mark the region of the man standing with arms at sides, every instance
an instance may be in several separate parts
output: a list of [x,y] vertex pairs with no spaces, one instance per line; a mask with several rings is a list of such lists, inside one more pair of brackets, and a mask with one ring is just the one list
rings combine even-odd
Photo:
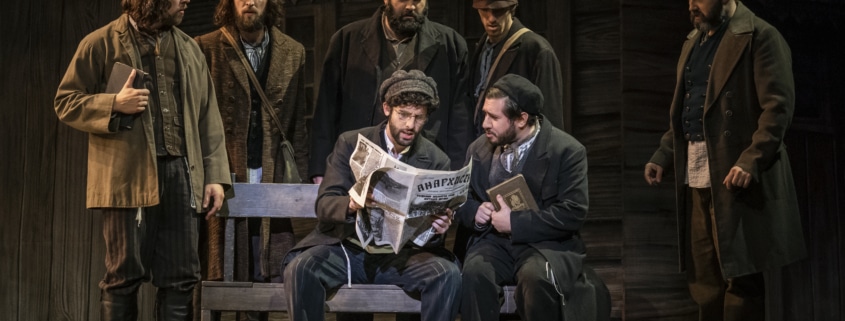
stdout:
[[[461,319],[472,321],[499,320],[500,298],[503,294],[502,285],[517,284],[514,297],[521,320],[564,320],[564,309],[594,311],[595,306],[582,307],[582,302],[592,304],[596,299],[574,296],[572,290],[582,272],[585,249],[579,233],[588,211],[587,150],[576,139],[546,122],[543,116],[543,97],[538,87],[522,76],[509,74],[499,79],[486,93],[483,110],[485,135],[475,140],[468,149],[467,158],[472,164],[471,182],[468,200],[457,212],[458,223],[473,231],[462,270],[463,293],[461,307]],[[506,204],[502,195],[488,197],[487,190],[521,173],[539,209],[514,211]],[[593,320],[579,315],[575,320]],[[492,202],[498,202],[500,210],[496,210]]]
[[[197,43],[205,54],[213,79],[225,128],[229,163],[237,181],[252,183],[292,183],[284,177],[284,167],[297,164],[286,164],[280,144],[284,137],[292,142],[300,170],[306,167],[307,151],[305,120],[306,108],[304,85],[305,50],[301,44],[279,30],[284,15],[282,0],[221,0],[217,5],[214,22],[220,29],[196,38]],[[264,249],[258,232],[261,219],[250,219],[249,224],[251,242],[241,241],[252,246],[251,254],[238,251],[238,279],[249,280],[248,273],[252,280],[281,282],[281,272],[278,268],[281,264],[282,256],[295,244],[290,219],[274,219],[259,228],[270,230],[269,248]],[[222,245],[224,225],[222,219],[214,218],[209,221],[209,279],[222,279]],[[264,106],[259,90],[263,91],[271,106]],[[249,270],[246,258],[252,257],[253,269]],[[257,84],[253,82],[249,72],[254,73]],[[240,251],[251,246],[239,246]]]
[[[481,110],[488,85],[494,83],[505,74],[515,74],[523,76],[539,87],[545,102],[544,111],[545,123],[563,130],[564,125],[563,112],[563,81],[560,64],[554,50],[545,38],[527,29],[514,15],[519,0],[473,0],[473,8],[477,9],[486,34],[481,37],[470,59],[470,69],[468,77],[468,86],[474,113],[475,137],[485,134],[482,125],[484,114]],[[508,44],[503,53],[503,47]],[[508,43],[513,38],[512,42]]]
[[382,102],[377,93],[380,83],[397,70],[420,70],[436,81],[442,105],[430,116],[422,134],[446,152],[454,166],[461,166],[466,148],[472,138],[470,111],[465,100],[465,80],[467,48],[464,38],[452,29],[427,19],[428,0],[384,0],[384,6],[380,7],[371,18],[360,20],[345,26],[333,35],[324,61],[319,93],[315,107],[311,141],[309,176],[315,183],[319,183],[326,169],[326,159],[340,133],[381,123],[386,118],[382,112]]
[[795,188],[783,139],[793,115],[795,98],[790,49],[778,31],[736,0],[689,0],[690,18],[695,28],[686,38],[678,64],[676,88],[670,111],[670,129],[663,135],[659,147],[645,167],[644,178],[652,186],[662,181],[664,169],[674,168],[682,266],[686,267],[691,295],[699,306],[699,320],[765,320],[765,289],[762,271],[776,269],[806,256]]
[[[200,280],[197,221],[199,212],[211,217],[222,206],[224,190],[231,186],[222,124],[209,73],[200,50],[191,38],[175,27],[183,18],[188,0],[122,0],[124,14],[107,25],[89,34],[81,41],[57,90],[55,109],[60,120],[77,129],[89,133],[87,207],[102,215],[106,252],[106,273],[101,283],[101,320],[137,320],[137,292],[142,283],[151,280],[156,287],[156,320],[190,320],[194,285]],[[118,93],[105,93],[111,70],[117,62],[143,70],[147,75],[145,88],[133,89],[133,79],[145,76],[136,71],[132,72]],[[122,115],[136,115],[129,128],[109,125],[118,123]]]
[[422,248],[409,242],[395,254],[390,246],[369,245],[365,250],[356,236],[356,216],[358,211],[368,211],[351,200],[348,191],[356,181],[350,165],[350,156],[356,148],[359,133],[379,146],[390,155],[410,166],[422,169],[449,170],[449,158],[431,142],[420,135],[427,118],[437,110],[439,102],[437,88],[433,79],[416,70],[408,72],[399,69],[381,85],[379,92],[383,112],[387,119],[378,125],[343,133],[338,139],[334,149],[328,160],[328,167],[316,201],[317,228],[297,245],[293,253],[301,253],[291,259],[284,272],[289,316],[293,321],[324,321],[326,293],[346,284],[394,284],[421,297],[421,319],[428,321],[453,321],[457,315],[461,287],[460,272],[452,254],[443,247],[444,236],[452,221],[452,211],[448,209],[434,218],[431,223],[437,234]]

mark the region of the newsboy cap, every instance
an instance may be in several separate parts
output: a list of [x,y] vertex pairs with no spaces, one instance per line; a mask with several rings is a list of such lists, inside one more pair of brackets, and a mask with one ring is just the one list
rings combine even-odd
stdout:
[[382,101],[388,101],[389,98],[404,92],[417,92],[428,96],[433,99],[431,108],[428,109],[432,110],[439,106],[439,99],[435,82],[432,78],[425,75],[422,71],[416,70],[405,71],[403,70],[397,70],[387,79],[382,82],[379,91]]
[[507,8],[518,4],[518,0],[473,0],[473,8],[478,9],[485,9],[483,8],[496,9]]
[[527,79],[521,76],[514,74],[507,74],[495,82],[492,87],[497,88],[502,91],[512,100],[518,105],[521,110],[531,115],[537,116],[543,112],[544,98],[539,88]]

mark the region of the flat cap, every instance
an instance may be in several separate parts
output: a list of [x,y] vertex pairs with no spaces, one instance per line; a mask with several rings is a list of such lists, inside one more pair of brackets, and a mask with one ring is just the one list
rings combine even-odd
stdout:
[[397,70],[387,79],[383,81],[379,89],[379,94],[384,102],[390,98],[403,92],[418,92],[433,98],[432,107],[436,108],[439,104],[439,99],[435,82],[432,78],[425,75],[422,71],[416,70],[405,71],[403,70]]
[[473,8],[478,9],[485,9],[483,8],[496,9],[507,8],[518,4],[518,0],[473,0]]
[[502,91],[519,106],[521,110],[531,115],[537,115],[541,114],[543,110],[544,100],[543,96],[539,88],[527,79],[521,76],[514,74],[507,74],[495,82],[492,87],[497,88]]

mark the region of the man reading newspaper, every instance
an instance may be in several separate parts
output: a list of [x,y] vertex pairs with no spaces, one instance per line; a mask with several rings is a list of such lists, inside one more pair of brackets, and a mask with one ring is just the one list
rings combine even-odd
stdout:
[[[288,300],[288,315],[291,320],[324,320],[326,293],[341,286],[352,286],[356,284],[396,284],[408,292],[417,293],[421,298],[421,320],[454,320],[457,314],[461,283],[460,271],[452,254],[443,247],[443,237],[452,222],[453,212],[447,207],[441,207],[442,211],[431,215],[430,226],[438,237],[432,237],[422,247],[408,242],[397,251],[388,245],[369,244],[365,250],[356,234],[356,215],[363,208],[372,209],[373,198],[365,197],[365,208],[350,197],[349,191],[364,171],[363,167],[354,169],[351,164],[369,164],[369,153],[378,150],[397,160],[394,165],[407,170],[412,169],[449,170],[449,158],[431,142],[421,136],[420,132],[428,116],[440,105],[434,80],[415,70],[408,72],[399,70],[383,82],[379,90],[383,103],[380,110],[388,117],[382,124],[344,133],[340,136],[327,160],[327,169],[319,190],[316,206],[318,224],[314,231],[297,244],[289,255],[284,272],[285,288]],[[359,147],[359,134],[371,141],[371,145]],[[392,187],[373,189],[387,193]],[[384,179],[383,184],[394,184]]]
[[458,171],[447,171],[418,169],[402,162],[393,157],[363,135],[359,133],[357,146],[350,159],[350,166],[358,182],[349,190],[350,199],[358,206],[367,206],[357,211],[356,222],[358,241],[365,250],[378,253],[383,245],[389,245],[394,253],[398,253],[405,243],[412,239],[415,245],[424,246],[438,233],[431,222],[447,209],[456,209],[466,201],[470,174],[470,165]]

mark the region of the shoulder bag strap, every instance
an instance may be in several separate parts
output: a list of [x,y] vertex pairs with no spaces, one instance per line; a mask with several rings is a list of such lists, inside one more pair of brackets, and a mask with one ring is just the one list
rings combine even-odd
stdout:
[[244,65],[251,80],[257,92],[262,100],[262,105],[267,113],[268,113],[276,124],[280,132],[282,141],[286,140],[282,124],[273,110],[272,106],[265,94],[263,89],[254,72],[251,65],[241,51],[239,45],[225,27],[220,29],[235,49],[235,51]]

